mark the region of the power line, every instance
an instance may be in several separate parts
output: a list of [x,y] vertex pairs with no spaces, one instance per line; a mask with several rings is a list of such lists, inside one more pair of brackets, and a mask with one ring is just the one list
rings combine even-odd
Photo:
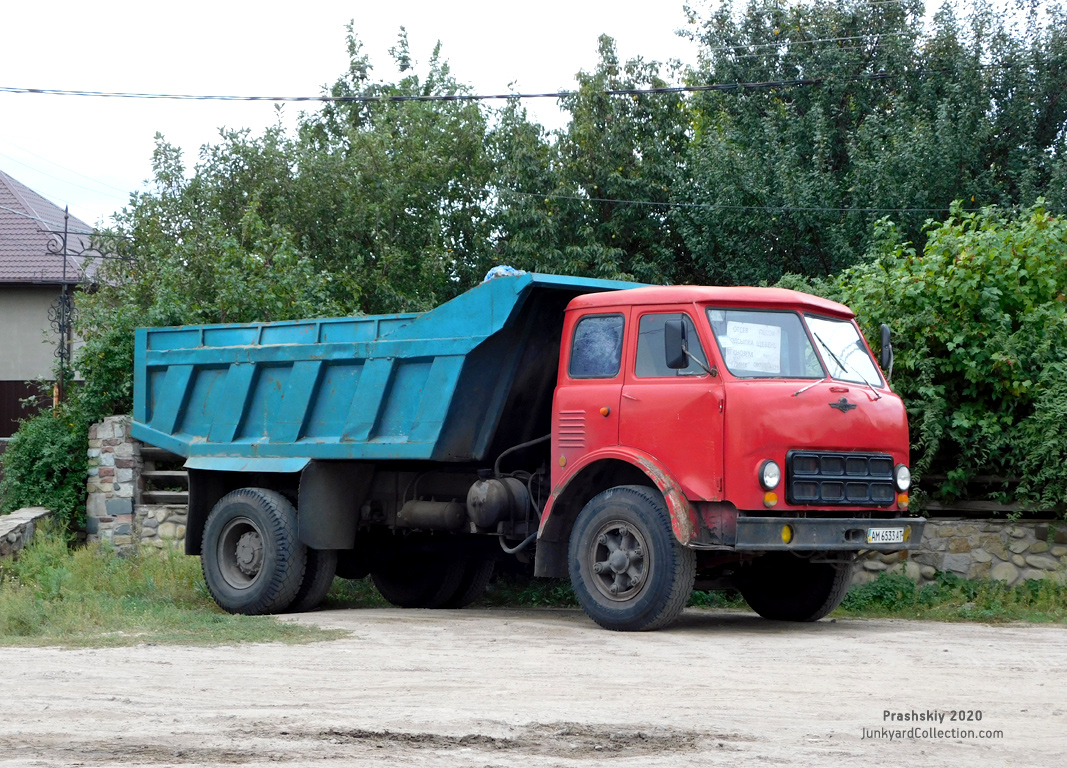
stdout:
[[42,161],[68,172],[83,178],[99,185],[127,195],[129,191],[102,182],[95,178],[66,167],[39,155],[13,142],[8,139],[0,138],[3,142]]
[[[31,215],[21,211],[0,205],[0,209],[28,219],[49,225],[51,227],[60,227],[59,223],[55,221],[50,221],[37,216]],[[68,230],[68,234],[89,235],[94,234],[90,231]],[[47,230],[55,235],[63,230]]]
[[[949,206],[934,208],[903,208],[857,207],[794,206],[782,205],[732,205],[707,203],[662,202],[608,198],[597,198],[573,195],[543,194],[524,192],[501,187],[499,191],[518,196],[544,199],[623,204],[639,206],[707,210],[743,210],[797,212],[849,212],[872,213],[938,213],[950,210]],[[962,209],[973,212],[980,209]]]
[[[291,102],[358,103],[470,101],[548,98],[560,98],[579,95],[581,91],[563,91],[540,93],[474,94],[352,96],[251,96],[174,94],[43,89],[0,86],[0,92],[8,93],[115,98],[173,100]],[[719,83],[651,88],[605,89],[597,92],[607,95],[620,96],[705,92],[817,85],[827,80],[879,80],[891,77],[887,72],[842,77],[823,77],[754,82]]]
[[3,157],[7,159],[46,177],[59,181],[62,183],[114,199],[126,201],[126,198],[121,198],[113,194],[98,189],[94,189],[59,177],[41,170],[19,160],[4,153],[0,153],[0,157]]
[[741,43],[712,47],[702,50],[701,54],[709,52],[733,52],[737,49],[772,48],[828,42],[839,42],[861,40],[866,40],[872,38],[879,39],[905,37],[913,37],[912,33],[869,33],[863,35],[827,38],[797,39],[785,37],[774,42],[762,43]]

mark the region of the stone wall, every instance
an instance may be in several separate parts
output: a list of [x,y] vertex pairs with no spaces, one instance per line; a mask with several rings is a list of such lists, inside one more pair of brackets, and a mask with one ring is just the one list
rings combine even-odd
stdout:
[[8,515],[0,516],[0,557],[6,557],[13,556],[32,541],[37,525],[51,516],[51,512],[44,507],[30,507],[17,510]]
[[143,465],[140,454],[140,443],[129,436],[131,420],[129,416],[113,416],[91,426],[89,430],[87,496],[87,522],[86,529],[89,541],[108,541],[119,547],[135,544],[134,521],[134,509],[138,499],[139,476]]
[[188,507],[184,505],[150,505],[140,504],[135,507],[134,524],[134,533],[140,543],[162,548],[168,545],[184,546]]
[[999,520],[937,519],[927,523],[920,548],[914,551],[889,555],[872,553],[860,561],[853,576],[853,583],[864,583],[874,580],[879,572],[903,573],[921,584],[934,579],[937,571],[949,572],[964,578],[998,580],[1010,585],[1045,578],[1067,579],[1067,521],[1037,521],[1015,522]]

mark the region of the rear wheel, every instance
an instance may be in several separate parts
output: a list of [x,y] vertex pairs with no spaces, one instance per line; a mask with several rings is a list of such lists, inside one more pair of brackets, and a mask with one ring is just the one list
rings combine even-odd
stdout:
[[744,568],[738,578],[739,591],[751,608],[764,618],[785,621],[810,622],[819,620],[837,608],[847,592],[851,579],[851,563],[813,562],[788,553],[772,553],[763,556]]
[[669,515],[661,495],[654,489],[641,486],[618,486],[593,497],[579,515],[571,535],[569,550],[569,566],[572,585],[579,602],[589,617],[601,626],[611,630],[632,631],[657,629],[673,621],[683,609],[692,593],[695,576],[695,552],[679,545],[674,536]]
[[208,516],[203,533],[201,561],[205,581],[215,601],[227,612],[252,615],[282,612],[292,603],[300,588],[306,565],[307,549],[296,537],[296,511],[290,502],[277,492],[260,488],[244,488],[232,492],[220,499]]
[[313,610],[322,602],[329,590],[335,576],[338,559],[336,550],[319,550],[307,548],[307,561],[304,577],[297,594],[287,610],[291,612],[301,612]]
[[472,558],[465,565],[464,572],[455,594],[443,603],[443,607],[457,609],[466,607],[483,596],[494,571],[494,561]]
[[371,574],[373,583],[384,598],[393,605],[405,608],[442,608],[457,594],[465,573],[467,562],[464,558],[433,553],[412,553],[398,557],[391,562],[389,567]]

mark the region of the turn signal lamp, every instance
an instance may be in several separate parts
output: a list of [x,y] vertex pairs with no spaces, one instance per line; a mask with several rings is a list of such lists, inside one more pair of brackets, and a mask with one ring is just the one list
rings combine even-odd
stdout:
[[776,505],[778,500],[776,493],[772,492],[766,492],[764,495],[764,505],[767,507],[772,507]]
[[781,532],[781,538],[784,544],[788,544],[792,541],[794,534],[792,527],[789,525],[783,525]]
[[909,503],[909,495],[906,493],[900,493],[897,497],[897,502],[901,509],[906,509]]

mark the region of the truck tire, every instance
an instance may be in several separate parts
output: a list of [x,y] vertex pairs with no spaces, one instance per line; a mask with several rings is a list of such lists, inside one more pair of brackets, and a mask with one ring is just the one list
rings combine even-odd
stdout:
[[243,488],[227,494],[216,504],[207,517],[202,540],[202,569],[207,587],[218,605],[230,613],[253,615],[283,612],[298,594],[305,571],[307,549],[296,537],[296,512],[292,504],[277,492],[260,488]]
[[307,547],[307,561],[304,577],[293,601],[287,609],[287,612],[303,612],[313,610],[322,602],[329,590],[335,577],[338,558],[336,550],[318,550]]
[[370,575],[370,570],[367,565],[366,559],[360,553],[355,550],[341,550],[336,552],[337,556],[336,572],[336,576],[346,579],[353,580],[363,579]]
[[802,622],[817,621],[833,611],[843,600],[851,581],[851,564],[813,562],[788,553],[771,553],[761,557],[745,568],[738,578],[738,588],[748,605],[762,617],[774,620]]
[[604,628],[619,631],[637,631],[657,629],[673,621],[684,608],[692,593],[695,577],[695,553],[679,545],[673,533],[670,518],[661,495],[656,489],[640,486],[619,486],[601,493],[588,502],[577,518],[569,543],[569,568],[572,585],[579,603],[590,618]]
[[467,562],[456,593],[445,602],[442,607],[452,609],[464,608],[483,596],[494,571],[494,561],[475,558],[471,558]]
[[464,558],[435,554],[420,553],[404,555],[393,561],[388,568],[371,574],[372,581],[384,599],[396,606],[404,608],[441,608],[458,593],[460,585],[465,573],[466,562]]

